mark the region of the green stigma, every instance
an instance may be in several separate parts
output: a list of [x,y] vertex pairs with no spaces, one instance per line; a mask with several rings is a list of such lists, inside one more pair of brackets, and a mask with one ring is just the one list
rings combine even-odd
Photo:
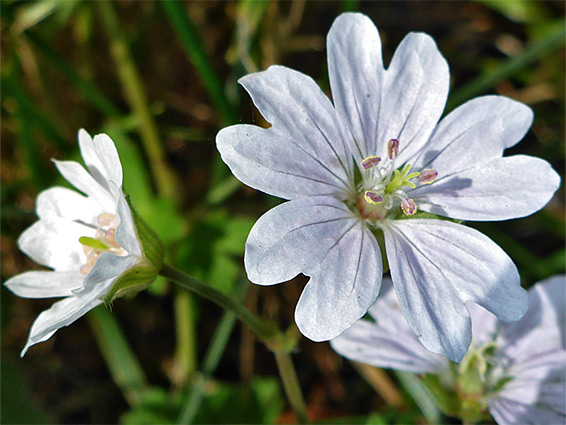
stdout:
[[391,193],[400,188],[404,186],[410,186],[413,190],[416,186],[411,180],[419,176],[420,174],[419,172],[415,172],[408,174],[411,168],[411,164],[407,164],[400,170],[395,170],[392,180],[389,182],[385,188],[385,193]]
[[96,249],[103,250],[107,250],[110,248],[102,242],[100,240],[89,237],[84,236],[79,238],[79,242],[84,246],[85,246]]

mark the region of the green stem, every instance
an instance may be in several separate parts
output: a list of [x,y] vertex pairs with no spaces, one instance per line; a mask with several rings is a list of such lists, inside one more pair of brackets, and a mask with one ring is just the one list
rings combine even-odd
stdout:
[[196,370],[196,359],[197,355],[196,351],[197,341],[196,343],[195,322],[192,294],[186,291],[179,290],[175,297],[175,310],[177,322],[176,324],[177,340],[177,351],[176,355],[179,383],[185,383]]
[[292,328],[284,335],[274,324],[268,324],[245,308],[242,304],[218,290],[165,264],[164,264],[159,274],[164,277],[173,281],[188,290],[204,297],[214,302],[218,305],[231,312],[244,323],[274,352],[284,388],[290,404],[296,416],[298,423],[308,423],[305,403],[295,370],[289,353],[295,345],[297,336],[296,328]]
[[255,333],[257,337],[264,341],[271,347],[277,347],[282,336],[276,327],[268,325],[258,317],[251,313],[241,304],[232,298],[220,291],[204,283],[169,266],[164,264],[159,274],[164,277],[173,281],[188,290],[206,298],[214,302],[225,309],[231,311]]
[[176,192],[173,176],[167,166],[156,124],[151,113],[141,80],[132,57],[131,57],[126,39],[113,6],[108,0],[97,2],[103,22],[110,40],[111,53],[116,64],[127,99],[137,118],[143,145],[147,155],[150,159],[149,164],[156,179],[158,189],[161,194],[171,198],[175,198]]
[[411,396],[427,420],[431,424],[437,424],[442,422],[442,414],[436,405],[435,400],[426,387],[415,374],[403,371],[393,371],[401,383]]
[[[223,353],[236,321],[236,317],[234,313],[228,310],[224,312],[216,329],[204,359],[200,378],[193,388],[187,400],[177,421],[178,424],[192,424],[200,406],[204,393],[205,386],[210,379]],[[247,285],[240,285],[236,290],[235,298],[239,300],[243,297]]]
[[274,351],[274,353],[279,371],[283,384],[284,389],[292,409],[299,424],[303,423],[305,424],[309,423],[306,411],[306,406],[296,372],[289,351]]

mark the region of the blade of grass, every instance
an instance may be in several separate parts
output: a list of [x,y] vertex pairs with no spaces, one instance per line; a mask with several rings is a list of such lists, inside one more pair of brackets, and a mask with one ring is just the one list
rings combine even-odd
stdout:
[[113,117],[120,117],[120,112],[108,98],[93,84],[88,80],[82,76],[60,56],[44,41],[39,36],[28,30],[25,35],[28,39],[44,57],[50,61],[62,74],[66,76],[73,85],[97,108],[106,115]]
[[19,127],[18,139],[23,149],[27,165],[34,187],[38,190],[44,188],[45,180],[47,176],[46,168],[42,159],[39,147],[31,132],[31,124],[33,120],[29,113],[29,109],[24,107],[27,101],[22,83],[20,80],[20,65],[18,56],[14,55],[13,58],[12,68],[9,75],[8,82],[12,87],[11,93],[16,101],[17,105],[15,112],[15,117],[18,123]]
[[28,117],[27,126],[36,126],[49,139],[54,142],[61,151],[68,152],[72,149],[69,142],[56,127],[54,127],[51,123],[36,106],[33,101],[26,93],[22,85],[10,78],[0,78],[0,88],[3,99],[6,95],[13,96],[24,114]]
[[519,72],[536,60],[554,50],[564,46],[565,42],[566,30],[564,26],[560,26],[541,41],[528,48],[521,54],[504,62],[499,69],[494,72],[480,76],[468,84],[456,91],[448,100],[446,108],[446,113],[458,105],[488,90],[501,81]]
[[92,328],[97,342],[115,383],[118,385],[130,406],[134,406],[140,401],[144,391],[148,388],[147,379],[137,359],[131,349],[118,323],[113,315],[104,307],[101,306],[88,313],[87,317]]
[[427,420],[431,424],[437,424],[442,423],[442,412],[439,410],[433,397],[429,391],[416,375],[412,373],[401,371],[393,371],[403,386],[411,396]]
[[[177,421],[178,424],[188,424],[192,423],[198,411],[204,394],[204,389],[215,370],[227,344],[232,331],[236,322],[236,316],[230,311],[226,310],[222,316],[212,339],[204,359],[200,380],[195,384]],[[236,289],[236,294],[233,296],[238,300],[242,300],[248,287],[247,282],[242,282]]]
[[130,53],[128,45],[113,4],[108,0],[95,2],[99,9],[110,44],[111,53],[115,62],[122,85],[131,108],[138,117],[142,142],[147,155],[150,159],[149,164],[156,181],[159,192],[164,195],[173,199],[176,194],[174,179],[165,161],[165,156],[156,125],[150,110],[140,77]]
[[205,52],[201,42],[193,25],[186,13],[183,7],[183,3],[173,0],[165,0],[160,2],[177,33],[186,51],[191,62],[196,69],[212,101],[221,113],[224,123],[229,124],[238,122],[238,115],[226,96],[224,91],[223,86]]

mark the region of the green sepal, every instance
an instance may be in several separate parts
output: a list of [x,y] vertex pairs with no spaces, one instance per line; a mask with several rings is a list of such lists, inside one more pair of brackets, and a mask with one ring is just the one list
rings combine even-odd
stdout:
[[104,299],[105,304],[110,304],[116,299],[125,296],[132,296],[145,289],[154,281],[162,267],[164,258],[164,251],[163,246],[155,231],[143,220],[132,205],[129,196],[125,196],[126,200],[131,211],[137,238],[140,243],[142,251],[142,257],[137,264],[123,273],[114,283],[107,294]]
[[136,232],[142,247],[143,255],[148,259],[158,272],[162,268],[164,257],[164,248],[159,238],[156,233],[137,212],[130,201],[130,197],[126,195],[126,200],[130,208],[132,215]]
[[115,299],[126,296],[131,297],[135,295],[139,292],[145,289],[154,281],[158,274],[159,270],[154,267],[149,261],[144,263],[138,264],[125,272],[116,280],[105,297],[103,302],[107,305],[112,303]]

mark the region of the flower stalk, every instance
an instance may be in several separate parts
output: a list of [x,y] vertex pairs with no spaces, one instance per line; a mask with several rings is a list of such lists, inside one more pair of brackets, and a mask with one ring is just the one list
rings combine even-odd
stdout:
[[299,423],[308,423],[305,403],[297,376],[290,355],[296,344],[298,336],[296,328],[292,327],[285,333],[281,332],[274,323],[266,322],[246,309],[242,304],[218,290],[184,273],[164,264],[161,269],[159,275],[171,280],[187,290],[209,299],[226,310],[232,312],[253,331],[255,335],[265,343],[274,353],[286,395]]

